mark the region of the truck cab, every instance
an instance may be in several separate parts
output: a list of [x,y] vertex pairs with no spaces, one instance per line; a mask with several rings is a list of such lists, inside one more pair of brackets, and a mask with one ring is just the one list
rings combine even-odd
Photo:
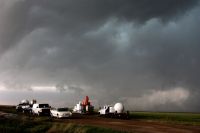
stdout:
[[32,113],[38,115],[38,116],[43,115],[50,115],[50,108],[49,104],[44,103],[46,104],[40,104],[36,103],[38,104],[33,104],[32,111]]
[[106,105],[101,109],[99,110],[99,114],[102,115],[110,114],[115,113],[114,107],[110,105]]

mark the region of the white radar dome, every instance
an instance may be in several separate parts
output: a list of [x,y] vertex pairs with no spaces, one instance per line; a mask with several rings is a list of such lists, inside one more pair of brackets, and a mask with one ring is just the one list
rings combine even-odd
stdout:
[[116,103],[114,106],[115,111],[117,111],[117,113],[123,113],[124,107],[122,103]]
[[21,101],[21,104],[29,104],[29,101],[25,99]]

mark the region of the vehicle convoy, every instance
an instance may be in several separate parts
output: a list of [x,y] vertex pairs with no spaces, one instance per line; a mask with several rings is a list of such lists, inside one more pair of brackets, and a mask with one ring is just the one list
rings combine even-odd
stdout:
[[74,106],[73,112],[83,114],[90,114],[94,112],[94,106],[92,106],[90,100],[89,102],[89,97],[87,96],[86,95],[85,99],[83,99],[82,103],[80,100],[78,104],[75,105],[77,106]]
[[127,110],[125,113],[124,107],[122,103],[116,103],[114,106],[110,105],[106,105],[101,109],[98,111],[101,117],[102,116],[110,117],[121,118],[127,118],[129,117],[129,113]]
[[40,116],[41,115],[50,115],[50,108],[49,104],[41,104],[35,103],[37,104],[33,104],[32,110],[32,114]]
[[72,116],[71,110],[70,112],[68,108],[52,108],[50,111],[50,113],[51,117],[62,118],[67,118]]
[[[72,116],[72,112],[67,108],[52,108],[48,105],[50,104],[44,103],[42,104],[36,103],[36,100],[32,100],[30,103],[28,100],[22,100],[19,105],[16,106],[16,110],[19,112],[26,112],[31,113],[31,114],[40,116],[41,115],[46,115],[59,118],[64,118]],[[124,106],[122,103],[116,103],[114,106],[110,105],[106,105],[98,111],[99,115],[102,116],[110,117],[115,118],[129,118],[129,112],[127,111],[125,111]],[[94,106],[92,106],[88,96],[87,95],[84,99],[74,106],[73,111],[73,117],[79,114],[94,114]]]

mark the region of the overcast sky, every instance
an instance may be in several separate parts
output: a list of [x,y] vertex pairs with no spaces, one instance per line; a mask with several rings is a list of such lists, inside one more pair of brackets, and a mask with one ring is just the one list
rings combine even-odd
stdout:
[[158,0],[0,0],[0,104],[16,104],[23,99],[36,99],[40,102],[47,102],[55,106],[73,106],[80,100],[87,95],[90,97],[91,101],[97,108],[105,104],[113,104],[116,102],[123,102],[126,108],[131,110],[172,111],[200,111],[200,51],[200,4],[198,0],[168,0],[164,1]]

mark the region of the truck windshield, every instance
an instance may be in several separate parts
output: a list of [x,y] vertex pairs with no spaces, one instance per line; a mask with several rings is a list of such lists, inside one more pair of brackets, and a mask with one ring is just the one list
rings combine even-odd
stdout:
[[58,108],[57,110],[61,112],[64,111],[68,111],[68,108]]
[[47,104],[39,104],[39,108],[48,108],[50,106]]

